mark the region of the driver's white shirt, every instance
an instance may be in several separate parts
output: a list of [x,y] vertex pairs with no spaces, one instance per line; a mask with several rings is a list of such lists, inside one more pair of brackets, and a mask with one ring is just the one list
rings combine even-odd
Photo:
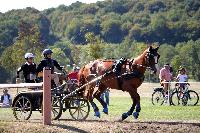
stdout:
[[6,105],[10,104],[9,100],[11,100],[11,96],[8,100],[8,95],[4,95],[4,97],[3,104]]

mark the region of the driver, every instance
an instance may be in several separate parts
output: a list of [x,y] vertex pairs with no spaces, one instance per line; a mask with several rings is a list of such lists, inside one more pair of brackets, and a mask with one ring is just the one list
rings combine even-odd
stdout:
[[58,62],[51,57],[53,52],[52,51],[51,49],[45,49],[42,53],[44,57],[43,61],[42,59],[39,65],[38,66],[36,72],[37,70],[37,76],[39,72],[42,72],[44,67],[48,67],[51,71],[51,75],[53,81],[54,79],[54,82],[57,87],[60,86],[59,77],[57,74],[54,74],[54,65],[58,70],[63,71],[63,67],[60,66]]

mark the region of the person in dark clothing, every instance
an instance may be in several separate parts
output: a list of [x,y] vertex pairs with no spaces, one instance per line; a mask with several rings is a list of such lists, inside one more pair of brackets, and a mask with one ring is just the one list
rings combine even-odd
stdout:
[[11,106],[12,104],[12,99],[10,94],[8,94],[8,90],[6,89],[3,90],[3,95],[1,95],[0,104],[1,109],[2,108],[6,108]]
[[35,83],[36,75],[36,64],[33,62],[34,56],[32,53],[26,53],[25,56],[26,61],[25,64],[23,64],[19,69],[18,67],[17,73],[17,77],[16,82],[20,81],[19,80],[19,74],[22,70],[23,72],[24,78],[26,83]]
[[38,73],[43,71],[43,68],[47,67],[48,68],[51,70],[52,76],[52,80],[54,80],[54,81],[56,85],[56,86],[60,86],[59,78],[58,75],[54,74],[54,65],[58,70],[62,71],[63,70],[63,66],[62,68],[57,61],[51,58],[52,53],[53,53],[51,49],[46,49],[41,53],[44,55],[44,59],[42,60],[41,61],[37,68],[36,72],[37,70],[37,74]]

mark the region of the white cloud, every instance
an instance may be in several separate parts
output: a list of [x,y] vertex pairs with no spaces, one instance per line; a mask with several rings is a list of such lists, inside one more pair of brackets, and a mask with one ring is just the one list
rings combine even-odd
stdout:
[[39,10],[42,10],[53,7],[56,7],[62,4],[66,5],[70,5],[70,4],[75,2],[78,1],[85,3],[95,3],[97,1],[103,1],[101,0],[0,0],[0,12],[4,12],[3,13],[9,10],[16,9],[22,9],[28,7],[33,7]]

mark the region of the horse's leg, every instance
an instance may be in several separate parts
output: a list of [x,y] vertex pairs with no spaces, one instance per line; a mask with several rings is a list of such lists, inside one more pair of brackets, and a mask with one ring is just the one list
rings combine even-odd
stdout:
[[134,91],[129,92],[130,95],[133,103],[132,104],[132,105],[128,112],[122,114],[122,120],[125,120],[128,116],[132,115],[133,112],[135,108],[136,104],[136,98],[135,100],[136,92]]
[[105,91],[106,87],[100,84],[98,89],[94,94],[94,98],[95,98],[100,102],[103,107],[103,112],[106,114],[108,114],[108,107],[104,100],[102,99],[101,98],[101,94]]
[[91,88],[88,94],[89,101],[92,106],[95,113],[94,116],[96,116],[100,118],[100,114],[99,109],[95,103],[94,104],[93,98],[94,100],[93,95],[94,87],[91,87]]
[[134,118],[137,119],[139,115],[140,110],[141,112],[140,100],[140,96],[137,92],[136,94],[136,98],[135,96],[136,102],[136,112],[133,113]]

